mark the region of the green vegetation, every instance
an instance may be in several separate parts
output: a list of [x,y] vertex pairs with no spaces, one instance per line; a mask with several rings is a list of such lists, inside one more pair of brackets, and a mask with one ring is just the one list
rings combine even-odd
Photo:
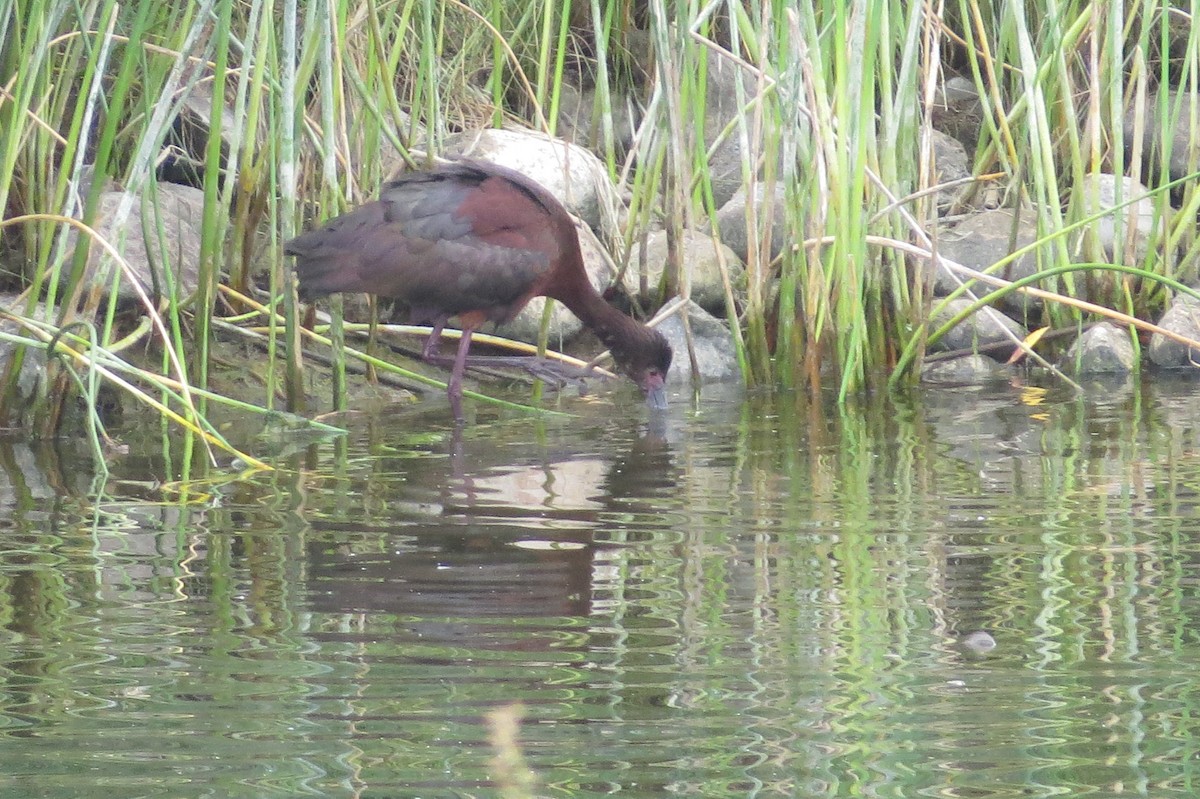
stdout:
[[[20,299],[5,306],[4,341],[20,343],[8,365],[0,417],[53,433],[71,382],[97,407],[98,384],[107,381],[198,435],[185,437],[185,457],[198,444],[236,451],[207,419],[214,341],[233,325],[261,346],[261,412],[304,408],[304,337],[279,245],[308,223],[366,200],[395,167],[438,153],[451,132],[515,122],[553,134],[571,120],[633,196],[617,258],[628,257],[650,224],[663,224],[675,242],[686,227],[709,227],[724,180],[754,191],[782,182],[784,192],[746,210],[751,235],[744,278],[725,274],[728,315],[747,383],[814,387],[833,380],[843,397],[866,388],[912,380],[930,335],[931,298],[924,265],[937,215],[931,131],[948,73],[958,71],[979,94],[971,183],[959,203],[1028,206],[1039,230],[1040,289],[1071,294],[1083,277],[1068,265],[1082,261],[1096,301],[1128,318],[1147,319],[1162,308],[1167,283],[1193,278],[1200,245],[1192,234],[1200,204],[1196,183],[1200,44],[1189,14],[1160,1],[1137,6],[1051,3],[1035,19],[1023,3],[959,2],[948,7],[896,2],[685,2],[350,0],[328,3],[203,0],[188,4],[0,0],[0,251]],[[1106,257],[1089,235],[1085,176],[1101,169],[1149,184],[1159,219],[1146,251]],[[162,175],[193,184],[200,194],[194,272],[158,268],[139,280],[119,253],[132,240],[144,240],[153,264],[176,262],[186,251],[176,230],[151,211],[164,206]],[[357,358],[335,311],[330,333],[336,397],[342,396],[347,362]],[[44,388],[32,401],[20,393],[21,360],[55,354]],[[659,299],[691,292],[688,268],[675,247]],[[1051,301],[1036,322],[1057,327],[1075,326],[1091,312]],[[125,188],[101,233],[94,226],[108,178]],[[733,95],[732,113],[714,114],[718,72]],[[102,420],[89,415],[98,452],[105,445]],[[731,147],[737,160],[731,170],[716,167]],[[1193,119],[1183,142],[1174,136],[1181,119]],[[636,128],[625,110],[641,105]]]

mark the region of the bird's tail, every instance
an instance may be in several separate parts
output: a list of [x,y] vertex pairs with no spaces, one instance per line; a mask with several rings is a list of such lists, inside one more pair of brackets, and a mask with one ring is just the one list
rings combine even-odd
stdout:
[[298,292],[301,299],[306,301],[340,292],[353,292],[358,290],[356,270],[347,269],[345,253],[333,252],[318,239],[310,234],[304,234],[285,243],[284,254],[295,257],[293,271],[298,281]]

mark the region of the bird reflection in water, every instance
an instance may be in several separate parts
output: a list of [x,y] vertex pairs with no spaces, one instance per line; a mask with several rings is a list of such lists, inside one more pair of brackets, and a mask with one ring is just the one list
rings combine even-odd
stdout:
[[403,499],[382,505],[366,498],[363,505],[387,508],[388,518],[364,519],[361,523],[314,519],[309,556],[313,606],[317,612],[387,614],[408,620],[405,629],[392,630],[399,639],[417,637],[426,645],[438,641],[449,644],[468,636],[489,648],[528,650],[553,645],[554,635],[527,635],[526,623],[558,617],[577,634],[579,629],[566,619],[589,617],[598,558],[605,564],[613,559],[613,524],[632,513],[656,516],[655,504],[678,490],[672,454],[664,429],[656,428],[632,438],[624,455],[549,452],[545,443],[539,456],[512,458],[513,449],[488,436],[486,423],[481,434],[462,435],[461,426],[448,427],[447,457],[410,458],[381,466],[380,472],[395,474],[393,486],[403,483]]

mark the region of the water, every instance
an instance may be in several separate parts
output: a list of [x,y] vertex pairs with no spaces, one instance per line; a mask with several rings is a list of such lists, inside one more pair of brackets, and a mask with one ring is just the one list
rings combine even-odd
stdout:
[[138,448],[111,463],[112,476],[97,499],[82,448],[0,445],[0,796],[9,797],[497,796],[514,772],[499,764],[485,718],[518,703],[524,715],[515,745],[539,796],[831,796],[906,797],[1194,796],[1200,745],[1198,602],[1200,415],[1191,383],[1171,386],[1090,385],[1085,396],[1029,385],[941,389],[896,402],[880,397],[841,409],[792,397],[709,390],[696,408],[678,399],[666,418],[651,424],[629,394],[565,401],[570,418],[534,418],[474,405],[472,423],[456,433],[441,402],[348,419],[349,437],[326,442],[268,441],[283,469],[247,478],[164,484],[163,451]]

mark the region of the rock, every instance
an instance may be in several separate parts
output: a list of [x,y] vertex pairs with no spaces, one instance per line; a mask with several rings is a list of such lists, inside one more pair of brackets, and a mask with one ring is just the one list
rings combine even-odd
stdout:
[[581,147],[531,131],[485,129],[452,135],[444,142],[447,156],[477,158],[493,162],[516,170],[538,182],[559,199],[570,212],[580,217],[605,241],[614,241],[617,235],[617,208],[620,203],[618,194],[608,178],[604,164],[593,153]]
[[[26,346],[17,378],[6,401],[8,431],[29,436],[35,432],[33,425],[48,403],[52,402],[47,351],[40,348]],[[67,436],[83,435],[90,425],[89,415],[94,411],[106,426],[120,420],[125,394],[110,381],[101,379],[98,384],[94,404],[81,396],[75,383],[68,380],[66,386],[67,396],[63,403],[57,431]],[[0,294],[0,307],[15,315],[26,316],[26,300],[21,294]],[[14,340],[0,339],[0,371],[6,371],[20,344]],[[0,331],[11,336],[29,337],[26,331],[12,319],[0,320]],[[48,320],[46,307],[40,303],[32,313],[32,318],[43,321]]]
[[[166,134],[156,166],[156,176],[161,181],[199,188],[203,186],[209,136],[212,130],[211,119],[213,96],[210,80],[200,80],[182,92],[181,105]],[[229,122],[232,112],[227,103],[223,111],[224,127],[220,149],[220,161],[223,170],[229,154]],[[204,72],[211,78],[211,72],[205,67]]]
[[[1200,342],[1200,301],[1188,295],[1180,294],[1175,297],[1159,322],[1158,326]],[[1190,348],[1174,340],[1155,333],[1152,337],[1148,352],[1151,362],[1160,367],[1167,368],[1188,368],[1200,365],[1200,349]]]
[[[83,207],[92,188],[95,178],[95,164],[84,164],[70,182],[69,187],[70,200],[78,204],[73,207],[72,213],[78,214],[78,210]],[[110,177],[103,176],[101,192],[113,192],[120,191],[120,185]]]
[[[688,320],[698,367],[702,382],[738,380],[741,376],[734,346],[729,328],[723,321],[714,317],[694,302],[690,302],[687,308]],[[692,370],[681,315],[677,313],[666,318],[657,327],[665,335],[673,350],[672,364],[668,376],[668,383],[683,383],[691,380]]]
[[[956,325],[944,336],[931,346],[931,351],[954,350],[964,350],[1004,342],[1011,342],[1014,336],[1021,341],[1029,334],[1024,326],[992,308],[983,308],[967,317]],[[935,312],[931,318],[930,330],[939,328],[973,303],[965,298],[956,298]]]
[[1109,322],[1102,322],[1088,329],[1074,342],[1061,363],[1062,367],[1078,375],[1121,374],[1132,371],[1135,360],[1134,348],[1129,332]]
[[[1016,235],[1013,239],[1014,213],[1011,209],[995,209],[973,213],[949,231],[942,234],[939,241],[939,253],[943,256],[975,270],[982,271],[1011,253],[1032,243],[1038,236],[1035,211],[1023,209],[1016,221]],[[1034,274],[1038,268],[1036,253],[1030,251],[994,274],[998,277],[1012,281]],[[959,284],[945,267],[939,265],[935,279],[935,293],[945,295],[957,288]],[[1005,307],[1021,312],[1040,307],[1040,301],[1015,292],[1006,299]],[[985,293],[991,289],[980,285],[975,294]],[[1010,250],[1010,238],[1014,244]]]
[[[688,229],[683,231],[683,239],[680,245],[683,251],[682,262],[690,271],[691,285],[691,299],[707,310],[720,313],[725,307],[725,294],[719,260],[723,257],[730,272],[730,279],[735,286],[740,284],[744,271],[743,263],[730,248],[702,232]],[[645,249],[647,282],[650,296],[641,298],[648,301],[657,298],[657,288],[667,261],[667,233],[661,230],[648,233]],[[642,247],[635,242],[630,257],[630,262],[624,276],[624,286],[629,293],[636,296],[639,292],[641,268]]]
[[[1118,194],[1118,177],[1105,173],[1093,173],[1085,177],[1078,188],[1075,200],[1081,204],[1081,216],[1089,216],[1136,197],[1143,197],[1137,202],[1096,221],[1087,229],[1094,235],[1109,262],[1136,265],[1143,261],[1151,247],[1165,236],[1173,214],[1170,206],[1161,206],[1153,198],[1144,196],[1149,192],[1145,186],[1129,177],[1120,177]],[[1116,228],[1118,217],[1123,218],[1122,237],[1118,243]],[[1132,243],[1132,252],[1127,252],[1127,242]],[[1084,251],[1083,260],[1090,260]]]
[[[28,517],[33,507],[51,508],[61,503],[64,496],[87,496],[95,491],[96,472],[93,454],[84,436],[37,440],[28,435],[18,437],[9,433],[0,444],[0,510],[7,519],[20,520]],[[107,528],[122,540],[120,551],[126,557],[130,553],[128,528],[114,526]],[[127,514],[135,502],[122,502],[122,513]],[[131,573],[124,571],[121,576],[127,580]],[[98,531],[96,542],[104,536]]]
[[945,359],[927,362],[923,365],[921,379],[924,383],[970,385],[995,380],[1007,379],[1009,372],[998,363],[982,355],[974,354],[965,357]]
[[[355,164],[353,172],[360,186],[375,186],[377,180],[382,182],[408,169],[408,164],[403,154],[382,130],[372,131],[372,136],[367,139],[366,130],[358,130],[351,144],[351,156]],[[398,123],[395,132],[399,141],[412,147],[414,143],[427,141],[427,130],[400,108],[391,112],[397,116]]]
[[[156,183],[153,190],[141,196],[122,191],[106,191],[102,193],[93,227],[121,252],[147,293],[152,295],[155,287],[165,293],[164,268],[171,268],[180,300],[195,292],[198,285],[204,199],[204,193],[199,189],[172,183]],[[91,244],[84,281],[97,280],[106,292],[111,282],[111,271],[98,276],[97,269],[103,250],[99,245]],[[127,276],[123,275],[118,285],[118,300],[123,303],[136,302],[137,295]],[[134,205],[124,220],[114,219],[119,207],[129,197]],[[68,235],[68,248],[74,249],[79,233],[73,228]],[[69,260],[62,272],[61,282],[64,287],[69,274]],[[118,232],[124,236],[123,242],[118,241]],[[120,268],[110,262],[112,269]]]
[[[185,75],[180,88],[181,95],[179,110],[166,134],[156,167],[156,176],[160,181],[202,188],[206,169],[210,136],[214,130],[212,120],[214,82],[212,68],[202,61],[196,61],[188,70],[193,73],[201,73],[196,81]],[[257,143],[255,149],[262,150],[267,135],[265,117],[260,116],[257,130],[250,130],[236,119],[236,110],[227,98],[223,104],[221,122],[217,132],[220,137],[219,166],[224,179],[231,153],[246,137],[253,137]]]
[[988,653],[996,647],[997,643],[993,636],[987,632],[982,630],[977,630],[963,636],[959,642],[963,648],[980,655]]
[[[742,104],[755,96],[757,90],[753,76],[739,65],[711,50],[706,50],[707,64],[705,80],[706,96],[704,102],[704,144],[706,149],[712,147],[729,123],[739,115],[747,115],[746,127],[751,130],[751,122]],[[736,127],[723,139],[709,158],[709,173],[715,208],[726,204],[743,184],[742,162],[744,157],[739,133]],[[808,136],[806,130],[793,133],[800,136]],[[741,87],[741,99],[739,100],[739,82]]]
[[[748,262],[748,235],[746,214],[747,198],[745,188],[741,187],[718,211],[716,219],[721,241],[737,254],[743,263]],[[777,182],[773,187],[770,217],[771,236],[769,257],[772,261],[782,253],[786,237],[785,205],[786,201],[784,184]],[[759,227],[763,229],[768,222],[762,217],[766,211],[767,186],[759,182],[755,188],[755,205]]]
[[[1195,121],[1200,114],[1200,95],[1169,88],[1167,98],[1169,118],[1176,120],[1169,137],[1171,141],[1168,165],[1169,180],[1179,179],[1200,168],[1200,145],[1192,145],[1200,140],[1200,124]],[[1140,114],[1135,103],[1130,103],[1123,120],[1123,136],[1126,158],[1131,161],[1140,156],[1144,174],[1148,176],[1158,175],[1161,158],[1159,145],[1163,138],[1163,132],[1158,124],[1158,104],[1160,97],[1156,92],[1147,97],[1144,111]],[[1144,123],[1140,152],[1133,152],[1138,123]],[[1157,184],[1154,178],[1148,177],[1149,182]]]
[[962,77],[954,76],[938,87],[930,115],[933,127],[961,142],[966,150],[974,151],[979,138],[983,117],[983,107],[981,98],[973,82]]
[[[936,184],[943,184],[967,178],[972,175],[970,164],[965,147],[960,141],[934,128],[931,136]],[[949,209],[962,194],[971,188],[970,183],[939,190],[937,196],[937,203],[940,210]]]
[[[579,89],[567,83],[562,84],[556,131],[564,140],[587,148],[602,158],[606,146],[601,114],[596,110],[597,92],[595,88]],[[612,130],[615,156],[619,159],[624,158],[631,148],[635,132],[641,119],[640,105],[631,94],[615,93],[610,97]]]
[[[14,390],[7,400],[10,428],[27,428],[32,424],[35,402],[46,402],[47,382],[47,357],[45,351],[30,347],[25,349],[19,373],[13,386]],[[0,306],[16,314],[25,314],[25,301],[19,294],[0,294]],[[9,340],[0,338],[0,370],[6,371],[20,344]],[[11,319],[0,320],[0,331],[9,335],[22,336],[22,328]],[[44,306],[39,305],[33,315],[38,319],[46,319]]]

